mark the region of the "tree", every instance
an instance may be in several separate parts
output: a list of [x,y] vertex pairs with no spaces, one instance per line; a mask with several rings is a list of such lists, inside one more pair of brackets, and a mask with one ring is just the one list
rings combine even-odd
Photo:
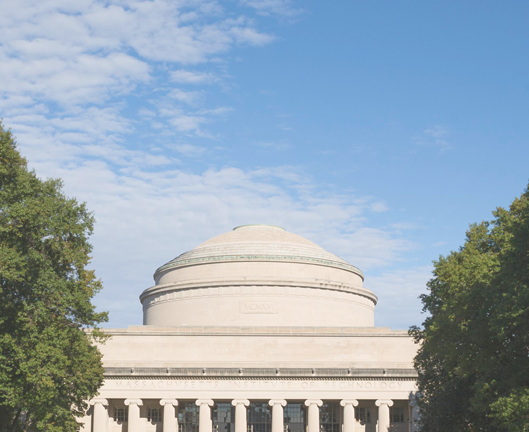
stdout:
[[103,381],[103,371],[101,355],[94,343],[104,341],[105,336],[97,325],[107,319],[106,313],[97,313],[90,300],[101,288],[101,282],[96,278],[93,270],[86,270],[92,248],[87,239],[93,230],[94,218],[84,205],[63,195],[61,181],[56,179],[40,180],[33,171],[28,170],[26,161],[19,153],[12,134],[0,124],[0,432],[30,431],[67,432],[79,430],[76,417],[82,416],[87,408],[87,400],[96,394]]
[[460,249],[434,263],[433,277],[427,284],[430,293],[422,295],[423,310],[430,314],[423,323],[423,329],[411,328],[410,333],[420,345],[415,361],[421,398],[419,402],[422,430],[430,432],[445,431],[503,431],[516,432],[529,431],[529,186],[519,198],[515,199],[509,209],[497,208],[492,221],[471,225],[466,235],[466,242]]

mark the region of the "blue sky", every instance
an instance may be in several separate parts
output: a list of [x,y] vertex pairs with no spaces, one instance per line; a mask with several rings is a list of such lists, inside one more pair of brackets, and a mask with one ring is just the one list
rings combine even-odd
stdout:
[[94,299],[99,308],[110,311],[110,328],[142,323],[138,295],[152,284],[152,273],[160,265],[209,238],[241,224],[264,223],[279,225],[310,239],[361,268],[366,276],[365,285],[379,296],[375,324],[403,330],[423,320],[417,296],[424,291],[435,259],[461,246],[469,223],[489,219],[495,206],[506,206],[526,188],[529,178],[528,3],[524,2],[314,1],[259,0],[204,1],[52,0],[48,1],[2,1],[4,13],[0,17],[0,118],[16,134],[21,150],[41,177],[63,177],[67,194],[86,202],[97,218],[93,264],[106,288]]

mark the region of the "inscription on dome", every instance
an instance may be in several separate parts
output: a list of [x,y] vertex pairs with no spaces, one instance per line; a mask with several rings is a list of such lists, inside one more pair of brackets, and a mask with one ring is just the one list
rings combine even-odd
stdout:
[[277,314],[277,304],[274,302],[240,302],[240,312],[244,314]]

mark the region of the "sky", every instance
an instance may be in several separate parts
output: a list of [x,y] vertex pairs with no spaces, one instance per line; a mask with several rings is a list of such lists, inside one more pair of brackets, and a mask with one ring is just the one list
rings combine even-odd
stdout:
[[366,287],[377,293],[376,325],[402,329],[423,323],[419,294],[425,293],[435,260],[463,245],[468,224],[491,219],[494,208],[507,205],[527,187],[529,176],[529,26],[527,1],[445,1],[157,0],[0,0],[0,119],[15,135],[21,152],[40,178],[61,177],[66,194],[85,202],[96,218],[92,265],[105,288],[93,299],[99,310],[110,311],[106,327],[121,328],[142,323],[140,293],[153,285],[152,275],[157,267],[212,237],[241,224],[275,224],[311,240],[363,270]]

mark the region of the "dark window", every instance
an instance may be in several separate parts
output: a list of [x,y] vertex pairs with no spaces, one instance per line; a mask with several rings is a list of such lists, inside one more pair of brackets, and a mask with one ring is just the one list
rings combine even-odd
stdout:
[[148,421],[153,423],[157,423],[162,422],[162,417],[161,408],[148,408]]
[[320,408],[320,432],[340,432],[341,428],[340,419],[340,406],[338,402],[325,402]]
[[193,402],[183,402],[179,403],[178,410],[178,418],[179,432],[198,432],[199,418],[199,408],[193,400]]
[[285,432],[305,432],[305,408],[303,403],[290,403],[289,401],[284,409],[284,426]]
[[248,408],[248,432],[271,432],[271,408],[267,402],[251,402]]
[[393,423],[403,423],[404,421],[404,408],[402,407],[394,407],[390,408],[390,422]]
[[114,408],[114,420],[118,422],[127,422],[128,420],[128,410],[125,408]]
[[357,407],[355,410],[355,416],[356,420],[360,422],[362,424],[370,423],[371,421],[370,407]]
[[228,402],[224,403],[218,403],[214,405],[212,413],[213,427],[213,432],[231,432],[234,428],[235,415],[234,412],[235,407],[234,407]]

